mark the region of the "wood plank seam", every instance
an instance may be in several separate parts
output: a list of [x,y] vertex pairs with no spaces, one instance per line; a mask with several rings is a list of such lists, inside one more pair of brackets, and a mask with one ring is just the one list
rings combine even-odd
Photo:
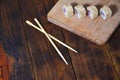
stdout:
[[114,60],[112,56],[112,53],[109,47],[109,44],[106,44],[105,47],[106,48],[108,52],[107,52],[109,59],[111,63],[112,65],[113,63],[113,67],[115,71],[116,75],[116,79],[119,80],[120,80],[120,77],[118,72],[117,71],[116,66],[114,62]]
[[21,20],[23,27],[24,32],[26,41],[27,43],[26,43],[28,47],[28,52],[30,56],[31,63],[33,72],[34,74],[33,75],[35,79],[36,80],[38,80],[36,74],[33,62],[33,59],[31,54],[30,47],[28,43],[27,33],[26,34],[25,27],[23,19],[22,11],[20,5],[20,0],[18,0],[19,7],[19,11],[21,16]]
[[[29,64],[25,66],[27,67],[24,67],[26,63],[27,62],[23,62],[25,61],[29,58],[26,56],[27,52],[24,48],[23,50],[22,47],[25,47],[26,49],[26,45],[22,44],[22,41],[19,42],[21,42],[20,44],[16,44],[18,40],[18,36],[17,38],[18,35],[19,37],[23,36],[22,38],[23,42],[24,40],[25,42],[24,35],[22,35],[21,26],[21,20],[17,22],[17,19],[18,21],[20,16],[18,12],[20,11],[19,10],[19,9],[17,10],[15,9],[19,7],[13,4],[15,4],[19,1],[17,0],[17,2],[13,0],[11,1],[3,0],[5,1],[5,5],[4,9],[5,7],[4,11],[5,9],[4,13],[6,14],[2,15],[6,17],[4,18],[3,16],[3,20],[6,20],[2,22],[5,22],[3,23],[5,28],[7,27],[8,33],[7,31],[8,35],[3,39],[5,39],[4,44],[5,44],[4,46],[8,48],[11,48],[8,50],[12,51],[9,53],[13,56],[18,55],[20,55],[18,54],[21,53],[20,56],[21,57],[16,56],[21,59],[22,58],[21,62],[19,64],[19,60],[18,62],[14,68],[15,69],[14,71],[16,72],[13,72],[12,77],[13,78],[17,80],[18,80],[19,76],[23,77],[24,79],[25,77],[25,76],[31,80],[32,78],[32,72],[29,68],[28,71],[24,72],[25,73],[29,72],[30,70],[31,74],[27,74],[23,75],[25,74],[19,74],[18,76],[18,73],[21,69],[21,73],[23,73],[23,69],[27,68],[28,66],[28,69],[31,65],[28,63]],[[22,50],[19,52],[18,53],[17,55],[17,51],[17,50],[16,49],[14,53],[14,50],[10,50],[14,45],[15,47],[13,48],[17,49],[15,48],[19,48],[18,52],[19,50]],[[11,32],[14,28],[16,32],[17,27],[19,30],[17,35],[16,37],[16,33],[15,35],[14,32]],[[11,24],[15,19],[13,18],[17,18],[16,22],[11,25]],[[23,59],[22,56],[23,58],[23,54],[22,54],[24,51],[26,58]],[[9,43],[7,43],[7,38],[8,40]],[[29,75],[28,77],[25,75]],[[15,76],[15,77],[13,76],[14,74]],[[21,39],[20,37],[19,39]],[[20,47],[21,45],[21,49]],[[14,41],[11,41],[12,40]],[[29,60],[28,61],[29,63]],[[21,63],[23,64],[20,64]]]

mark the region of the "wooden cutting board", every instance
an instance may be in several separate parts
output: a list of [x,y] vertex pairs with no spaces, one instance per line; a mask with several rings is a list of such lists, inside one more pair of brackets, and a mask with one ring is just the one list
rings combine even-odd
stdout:
[[85,6],[86,7],[90,5],[95,5],[99,10],[102,6],[107,5],[112,9],[113,13],[112,17],[106,20],[103,20],[100,15],[97,19],[91,20],[88,16],[84,18],[80,19],[78,19],[75,15],[71,17],[67,18],[63,13],[62,11],[62,7],[65,3],[64,4],[64,0],[59,0],[55,5],[50,11],[47,16],[48,17],[48,21],[50,21],[50,22],[59,26],[76,34],[85,38],[99,45],[103,45],[110,37],[111,35],[115,30],[118,26],[120,22],[120,0],[69,0],[72,5],[74,6],[78,4],[81,4]]

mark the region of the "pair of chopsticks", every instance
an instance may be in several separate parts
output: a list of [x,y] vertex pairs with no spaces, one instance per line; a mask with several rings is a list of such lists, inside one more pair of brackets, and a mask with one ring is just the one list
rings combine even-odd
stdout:
[[58,53],[65,63],[68,65],[67,61],[65,59],[60,51],[52,40],[52,39],[59,43],[65,47],[75,52],[76,53],[78,53],[78,51],[77,51],[71,47],[59,40],[45,31],[45,30],[40,23],[35,17],[34,20],[37,24],[39,27],[38,27],[29,21],[27,19],[26,22],[27,24],[36,29],[44,34],[45,34],[45,35],[51,43],[52,45]]

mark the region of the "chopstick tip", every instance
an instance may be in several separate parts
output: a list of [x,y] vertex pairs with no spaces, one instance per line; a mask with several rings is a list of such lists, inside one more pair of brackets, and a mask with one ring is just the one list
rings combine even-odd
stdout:
[[76,53],[79,53],[77,50]]
[[66,65],[69,65],[67,62]]
[[30,21],[27,20],[24,22],[28,23]]
[[66,65],[69,65],[67,61],[65,59],[64,61]]
[[34,18],[34,20],[37,20],[37,18]]

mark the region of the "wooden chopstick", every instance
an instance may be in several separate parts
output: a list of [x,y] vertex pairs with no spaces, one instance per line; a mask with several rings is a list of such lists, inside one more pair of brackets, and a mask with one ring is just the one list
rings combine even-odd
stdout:
[[41,29],[46,36],[53,46],[60,56],[67,65],[68,65],[68,62],[67,62],[62,54],[55,44],[52,40],[44,29],[36,18],[34,19],[35,21]]
[[52,39],[59,43],[65,47],[71,50],[76,53],[78,53],[78,51],[69,46],[56,38],[51,35],[49,35]]
[[[73,52],[78,53],[78,51],[69,46],[56,38],[48,33],[47,33],[51,38],[65,47],[73,51]],[[43,33],[43,31],[35,25],[29,21],[27,20],[26,19],[26,23],[32,27]]]

